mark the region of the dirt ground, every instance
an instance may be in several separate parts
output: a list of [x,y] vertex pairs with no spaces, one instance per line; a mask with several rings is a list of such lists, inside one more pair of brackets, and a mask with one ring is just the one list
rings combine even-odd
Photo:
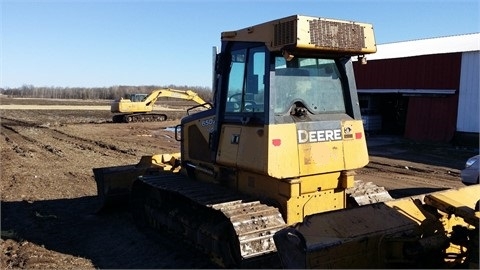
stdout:
[[[179,144],[168,127],[174,127],[185,114],[185,106],[179,106],[175,109],[164,110],[170,120],[160,123],[115,124],[111,122],[111,113],[107,110],[81,110],[81,108],[65,110],[13,109],[0,109],[1,117],[0,143],[1,151],[1,238],[0,269],[113,269],[177,268],[215,268],[205,256],[171,238],[168,234],[153,235],[138,230],[128,212],[113,212],[100,215],[96,213],[98,206],[92,168],[132,164],[137,163],[143,155],[179,152]],[[478,149],[456,147],[445,144],[418,144],[400,138],[375,136],[367,138],[369,147],[370,163],[358,172],[357,178],[383,186],[396,198],[463,186],[459,175],[466,159],[478,152]],[[39,103],[39,100],[23,101],[0,98],[0,104]],[[79,102],[73,105],[93,105],[86,102]]]

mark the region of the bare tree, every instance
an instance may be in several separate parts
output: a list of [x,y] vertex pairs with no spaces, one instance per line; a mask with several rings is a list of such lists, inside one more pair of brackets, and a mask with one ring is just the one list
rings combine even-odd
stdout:
[[18,88],[5,88],[0,89],[0,93],[14,97],[20,97],[62,99],[106,100],[112,100],[121,97],[125,97],[126,94],[139,93],[149,93],[156,89],[165,88],[169,88],[183,90],[191,90],[197,93],[203,100],[211,101],[213,96],[212,91],[209,87],[195,86],[191,87],[186,85],[180,86],[176,85],[158,86],[154,85],[144,86],[119,86],[86,88],[84,87],[35,87],[32,85],[24,85]]

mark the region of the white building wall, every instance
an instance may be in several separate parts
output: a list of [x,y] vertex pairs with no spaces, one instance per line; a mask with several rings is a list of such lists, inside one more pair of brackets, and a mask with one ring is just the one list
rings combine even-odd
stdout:
[[459,91],[459,97],[457,121],[457,131],[464,132],[479,133],[480,129],[479,127],[480,123],[479,117],[480,113],[479,107],[480,99],[480,51],[475,51],[471,52],[464,52],[462,55],[461,69]]
[[[404,41],[377,45],[377,53],[365,55],[367,60],[389,59],[396,58],[401,58],[425,55],[462,52],[474,52],[479,50],[480,46],[480,33],[474,33],[470,34],[460,35],[415,40],[411,41]],[[354,57],[355,61],[356,57]]]

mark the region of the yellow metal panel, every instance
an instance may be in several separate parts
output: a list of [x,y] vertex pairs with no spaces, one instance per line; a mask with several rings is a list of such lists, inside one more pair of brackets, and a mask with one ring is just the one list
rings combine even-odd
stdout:
[[267,126],[267,134],[268,158],[267,156],[268,165],[267,172],[269,176],[281,179],[298,176],[299,174],[298,160],[299,160],[297,148],[296,125],[294,124],[283,124],[281,125],[271,125]]
[[480,214],[479,210],[475,210],[476,205],[480,199],[480,185],[473,185],[466,188],[462,188],[458,190],[448,190],[443,192],[439,192],[431,194],[425,196],[425,203],[431,205],[449,215],[453,214],[458,217],[462,217],[468,224],[475,226],[479,226]]
[[361,168],[368,164],[369,160],[368,152],[367,148],[365,135],[362,121],[355,120],[351,121],[343,121],[343,153],[345,160],[345,169],[350,170],[354,169]]
[[447,189],[449,190],[433,193],[430,196],[435,197],[440,201],[444,200],[445,204],[457,208],[464,206],[474,209],[475,205],[480,198],[480,184],[470,186],[457,189]]
[[299,144],[298,147],[299,154],[300,174],[304,175],[329,172],[342,170],[345,166],[344,167],[343,146],[342,141],[327,141],[323,142]]
[[239,144],[238,144],[241,132],[241,127],[236,126],[232,126],[224,125],[222,129],[220,137],[221,139],[219,145],[219,149],[217,153],[217,162],[223,165],[236,166],[238,148]]
[[241,170],[237,173],[239,174],[238,181],[238,189],[244,193],[273,199],[279,202],[284,201],[289,198],[293,196],[300,196],[300,181],[295,179],[291,180],[279,180],[268,176],[262,175]]
[[335,192],[334,190],[327,190],[325,191],[319,191],[290,198],[287,202],[286,207],[287,214],[286,215],[286,224],[291,225],[299,222],[303,222],[305,217],[309,215],[330,211],[344,209],[346,204],[345,199],[345,195],[344,191]]
[[238,179],[238,188],[241,192],[261,197],[269,198],[277,203],[287,223],[291,225],[298,222],[302,222],[305,216],[323,212],[342,209],[346,207],[345,193],[338,178],[342,178],[340,172],[320,175],[303,177],[286,180],[281,180],[255,173],[239,170]]
[[363,167],[368,163],[368,154],[362,122],[357,120],[342,121],[342,141],[328,140],[327,138],[328,134],[319,133],[313,138],[320,140],[319,142],[306,143],[298,145],[299,157],[300,174],[305,175],[317,173],[322,173],[345,170],[351,170]]
[[279,51],[286,47],[313,50],[327,52],[340,52],[353,55],[374,53],[377,49],[372,25],[367,23],[363,23],[316,17],[294,15],[234,31],[226,31],[221,34],[222,40],[264,42],[267,47],[272,51]]
[[305,216],[328,211],[342,209],[346,207],[345,194],[344,190],[331,188],[332,189],[321,188],[317,188],[321,185],[334,187],[338,182],[332,177],[327,175],[322,177],[309,177],[306,179],[280,180],[258,174],[243,171],[239,171],[238,184],[238,189],[244,193],[267,198],[274,200],[284,216],[284,218],[289,225],[302,221]]
[[137,112],[145,112],[152,111],[153,109],[153,104],[148,106],[144,103],[142,102],[132,102],[129,100],[121,100],[119,103],[119,111],[122,112],[128,112],[132,113]]
[[445,191],[441,191],[413,197],[384,202],[384,204],[397,211],[409,219],[419,224],[426,218],[414,202],[417,200],[424,201],[422,200],[428,201],[426,197],[430,197],[435,198],[442,202],[445,207],[453,209],[457,207],[460,208],[463,206],[467,208],[473,209],[476,203],[480,198],[480,184],[475,186],[465,187],[457,189],[449,189]]
[[420,224],[424,221],[426,217],[423,213],[414,202],[415,201],[409,198],[405,198],[407,199],[402,199],[390,201],[385,202],[385,204],[391,208],[396,210],[400,214],[411,220],[413,222]]
[[300,192],[300,181],[296,180],[290,180],[286,181],[278,181],[278,194],[281,196],[288,198],[296,196],[299,196]]
[[305,194],[332,189],[339,188],[339,182],[340,172],[331,172],[333,173],[315,175],[311,176],[305,176],[298,179],[301,183],[301,190],[300,194],[304,195]]
[[267,136],[264,127],[250,127],[246,126],[242,128],[241,136],[239,140],[239,146],[238,153],[237,164],[239,168],[243,168],[255,171],[266,174],[266,169],[267,165],[265,161],[266,154],[267,148]]

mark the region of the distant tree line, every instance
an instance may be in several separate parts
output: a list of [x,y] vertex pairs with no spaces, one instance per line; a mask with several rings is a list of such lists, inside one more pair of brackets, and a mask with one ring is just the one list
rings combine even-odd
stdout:
[[36,87],[32,85],[23,85],[22,87],[16,88],[8,88],[6,89],[0,88],[0,93],[10,97],[33,98],[69,99],[98,100],[103,99],[108,100],[112,100],[120,97],[124,97],[128,94],[137,93],[143,93],[147,94],[156,89],[170,88],[180,90],[191,90],[195,92],[203,99],[207,101],[212,101],[212,90],[207,87],[195,86],[195,87],[171,85],[165,86],[122,86],[100,87],[87,88],[85,87]]

